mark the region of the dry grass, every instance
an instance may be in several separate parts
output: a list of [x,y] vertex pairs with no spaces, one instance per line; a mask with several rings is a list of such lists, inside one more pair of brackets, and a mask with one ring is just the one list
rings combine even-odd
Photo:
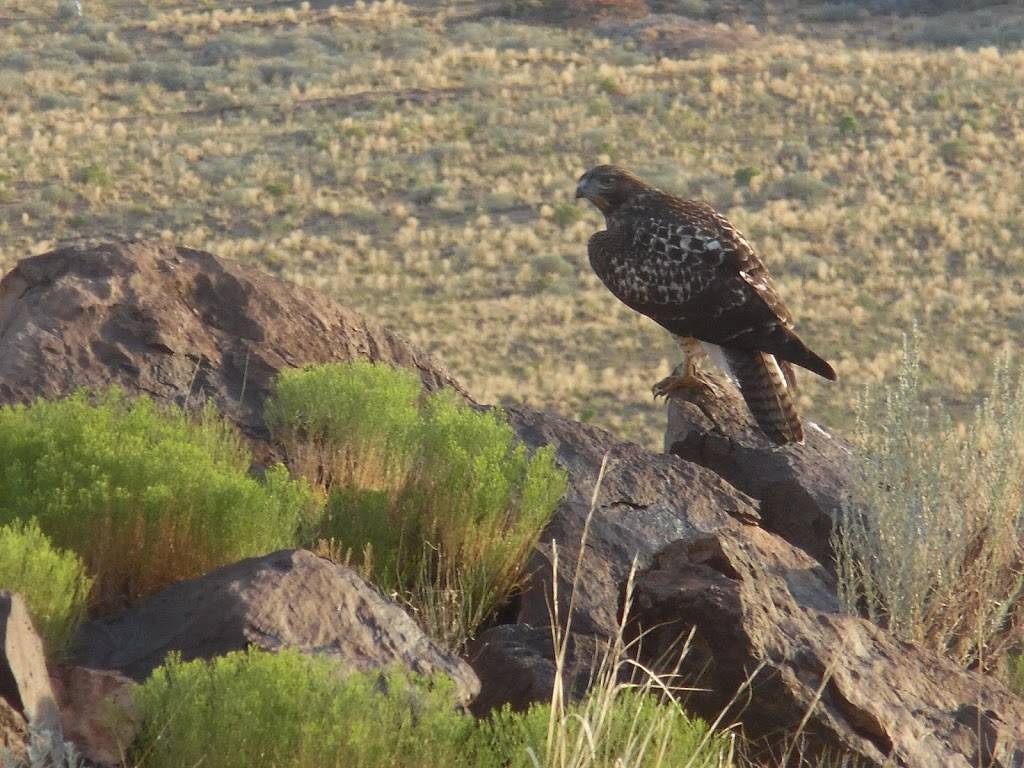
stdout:
[[773,270],[808,342],[836,364],[842,382],[830,387],[806,377],[802,404],[810,416],[847,426],[856,391],[895,373],[901,330],[920,317],[929,389],[961,404],[973,401],[999,347],[1024,341],[1018,276],[1024,263],[1024,218],[1019,216],[1024,142],[1024,53],[992,49],[848,48],[841,44],[764,33],[742,51],[690,60],[661,59],[623,40],[508,21],[461,22],[449,4],[428,10],[392,2],[325,8],[263,4],[249,9],[194,11],[195,5],[160,0],[128,5],[101,0],[86,3],[86,19],[62,19],[26,0],[13,0],[0,30],[0,267],[72,239],[117,236],[163,237],[272,270],[373,313],[437,353],[480,398],[552,407],[656,446],[663,419],[648,390],[677,361],[665,334],[615,301],[588,270],[584,244],[600,218],[572,201],[575,178],[589,165],[614,158],[667,188],[709,198],[752,238]]

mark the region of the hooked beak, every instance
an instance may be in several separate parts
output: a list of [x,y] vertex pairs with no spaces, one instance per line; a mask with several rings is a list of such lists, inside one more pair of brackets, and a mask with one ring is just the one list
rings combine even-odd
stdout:
[[587,180],[585,177],[580,179],[577,185],[575,193],[575,198],[578,199],[586,197],[585,191],[587,184]]

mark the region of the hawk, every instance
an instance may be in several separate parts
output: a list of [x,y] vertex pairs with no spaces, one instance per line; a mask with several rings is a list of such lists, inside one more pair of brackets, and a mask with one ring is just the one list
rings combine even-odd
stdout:
[[653,387],[656,397],[682,387],[709,387],[699,370],[702,358],[711,357],[736,384],[760,429],[776,444],[800,443],[804,432],[793,399],[795,380],[792,363],[833,381],[837,375],[831,366],[803,343],[793,330],[793,318],[783,303],[766,268],[744,236],[708,204],[671,195],[649,185],[623,168],[602,164],[585,173],[579,180],[575,196],[590,201],[605,217],[606,229],[595,233],[588,242],[589,263],[607,288],[626,305],[658,323],[677,338],[686,355],[682,376],[672,376]]

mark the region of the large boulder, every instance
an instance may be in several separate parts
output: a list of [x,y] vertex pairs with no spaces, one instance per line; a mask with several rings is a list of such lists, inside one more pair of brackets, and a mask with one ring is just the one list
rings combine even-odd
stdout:
[[89,622],[80,629],[70,654],[74,664],[97,669],[116,670],[140,682],[174,650],[185,660],[213,657],[253,646],[270,651],[290,648],[331,658],[345,671],[365,671],[398,664],[420,675],[446,674],[454,680],[460,701],[467,705],[476,695],[480,686],[470,666],[431,641],[405,611],[348,568],[304,550],[285,550],[262,557],[251,558],[175,585],[122,614]]
[[707,373],[716,390],[695,389],[675,390],[667,400],[667,424],[664,440],[665,451],[712,470],[731,485],[759,502],[762,527],[779,535],[807,552],[831,570],[833,566],[831,535],[845,504],[850,504],[851,473],[857,469],[858,457],[843,439],[811,421],[805,420],[805,443],[779,447],[769,441],[758,428],[734,384],[712,368]]
[[870,765],[963,767],[982,765],[1007,768],[1024,764],[1024,702],[987,676],[961,670],[950,661],[897,640],[866,620],[840,613],[829,573],[807,554],[760,528],[724,527],[712,533],[667,545],[638,579],[629,636],[643,636],[642,660],[656,669],[661,659],[677,657],[682,638],[693,637],[683,667],[696,691],[687,703],[708,718],[728,710],[727,719],[742,720],[745,734],[778,755],[778,734],[802,734],[804,758],[831,750],[854,754]]
[[[521,440],[530,447],[553,446],[558,463],[568,471],[569,487],[526,567],[531,576],[519,603],[518,621],[536,626],[550,624],[549,603],[555,586],[564,623],[570,595],[575,592],[571,631],[608,637],[614,634],[619,623],[619,598],[631,570],[647,568],[656,552],[670,541],[691,538],[732,523],[757,523],[760,514],[754,502],[707,469],[672,456],[653,454],[637,445],[620,441],[604,430],[549,413],[518,407],[509,407],[509,421]],[[552,584],[555,548],[558,556],[557,584]]]
[[66,248],[23,260],[0,281],[0,403],[29,402],[37,398],[54,399],[82,387],[97,388],[117,384],[130,391],[192,408],[210,401],[261,448],[267,435],[261,412],[271,378],[281,369],[317,362],[344,362],[358,359],[388,363],[417,371],[427,389],[458,385],[448,374],[399,335],[315,292],[197,250],[151,242],[129,242],[79,248]]

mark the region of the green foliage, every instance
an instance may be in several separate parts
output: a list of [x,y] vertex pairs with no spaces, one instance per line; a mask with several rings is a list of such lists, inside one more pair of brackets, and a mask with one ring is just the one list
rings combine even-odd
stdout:
[[390,488],[408,471],[420,421],[418,402],[422,389],[419,379],[410,373],[364,362],[355,362],[347,365],[320,365],[298,370],[285,370],[276,380],[273,394],[266,404],[265,418],[275,440],[286,448],[288,465],[322,487]]
[[36,629],[42,638],[49,656],[60,656],[86,612],[88,598],[92,583],[80,558],[72,552],[56,549],[34,520],[26,522],[14,522],[0,528],[0,587],[17,592],[24,598]]
[[450,393],[438,393],[421,400],[420,380],[410,372],[364,363],[325,365],[282,374],[267,407],[267,421],[275,437],[284,447],[292,467],[331,493],[323,518],[309,537],[336,540],[378,584],[403,596],[419,613],[421,621],[435,637],[458,647],[500,601],[516,586],[523,562],[565,490],[565,474],[555,466],[551,450],[541,449],[528,456],[499,410],[481,411],[469,408]]
[[862,132],[862,127],[860,122],[855,115],[849,112],[845,112],[836,119],[836,127],[840,134],[846,136],[858,134]]
[[565,228],[570,226],[581,220],[586,214],[586,210],[584,206],[578,204],[568,203],[559,203],[553,207],[552,220],[560,227]]
[[429,682],[399,674],[355,674],[340,678],[337,665],[327,659],[304,656],[293,649],[276,654],[254,650],[230,654],[210,662],[199,660],[185,663],[173,658],[155,672],[139,691],[145,719],[135,754],[146,768],[265,766],[280,768],[429,768],[436,766],[468,766],[464,749],[475,726],[473,719],[454,710],[451,684],[445,677]]
[[958,166],[963,165],[971,156],[971,145],[963,139],[956,139],[947,141],[940,145],[939,150],[940,157],[949,165]]
[[653,768],[660,766],[683,768],[711,768],[728,764],[729,746],[724,738],[711,735],[707,724],[698,719],[690,719],[676,703],[662,703],[647,690],[637,690],[619,687],[605,703],[599,694],[567,706],[563,718],[556,718],[560,728],[559,741],[567,746],[567,754],[556,758],[548,746],[552,720],[551,704],[535,705],[524,713],[513,712],[507,706],[481,723],[481,751],[508,760],[497,764],[513,768],[533,768],[537,763],[534,756],[539,757],[544,765],[565,764],[590,768],[615,768],[620,765],[635,768]]
[[34,517],[55,546],[79,553],[96,582],[93,598],[102,610],[149,595],[181,579],[195,577],[214,567],[292,544],[297,526],[313,506],[309,487],[291,480],[283,466],[270,469],[262,483],[247,475],[251,458],[237,434],[209,410],[195,423],[183,411],[162,409],[146,398],[134,400],[113,388],[92,398],[83,392],[63,400],[0,409],[0,524]]
[[1024,653],[1019,653],[1010,657],[1009,662],[1009,688],[1019,696],[1024,698]]
[[340,676],[337,666],[329,660],[289,650],[275,655],[253,649],[206,661],[183,662],[173,656],[140,688],[139,697],[144,720],[135,755],[141,767],[158,768],[197,765],[214,768],[242,765],[265,765],[283,768],[531,768],[538,766],[557,768],[568,764],[546,746],[556,740],[574,744],[579,753],[571,764],[580,768],[657,768],[693,768],[725,765],[728,749],[723,738],[710,735],[704,722],[688,719],[677,706],[660,703],[650,694],[619,688],[610,707],[597,714],[592,698],[570,706],[560,724],[568,733],[550,732],[550,705],[539,705],[522,714],[505,709],[482,721],[454,709],[452,683],[446,678],[422,679],[397,671]]
[[867,455],[863,472],[856,476],[849,503],[834,540],[841,598],[850,610],[862,612],[900,637],[946,655],[964,665],[993,665],[1022,639],[1024,624],[1024,578],[1020,570],[1019,534],[1024,528],[1024,476],[1018,471],[1024,460],[1024,378],[1013,384],[1005,360],[999,365],[990,395],[960,429],[942,411],[925,405],[916,334],[905,341],[903,365],[897,380],[880,392],[866,393],[858,413],[859,437]]
[[758,176],[761,173],[758,169],[751,166],[743,166],[735,170],[733,175],[734,181],[737,186],[749,186],[754,177]]
[[93,163],[81,167],[74,172],[73,176],[73,180],[79,183],[97,186],[106,186],[110,184],[111,178],[108,170],[102,165]]

